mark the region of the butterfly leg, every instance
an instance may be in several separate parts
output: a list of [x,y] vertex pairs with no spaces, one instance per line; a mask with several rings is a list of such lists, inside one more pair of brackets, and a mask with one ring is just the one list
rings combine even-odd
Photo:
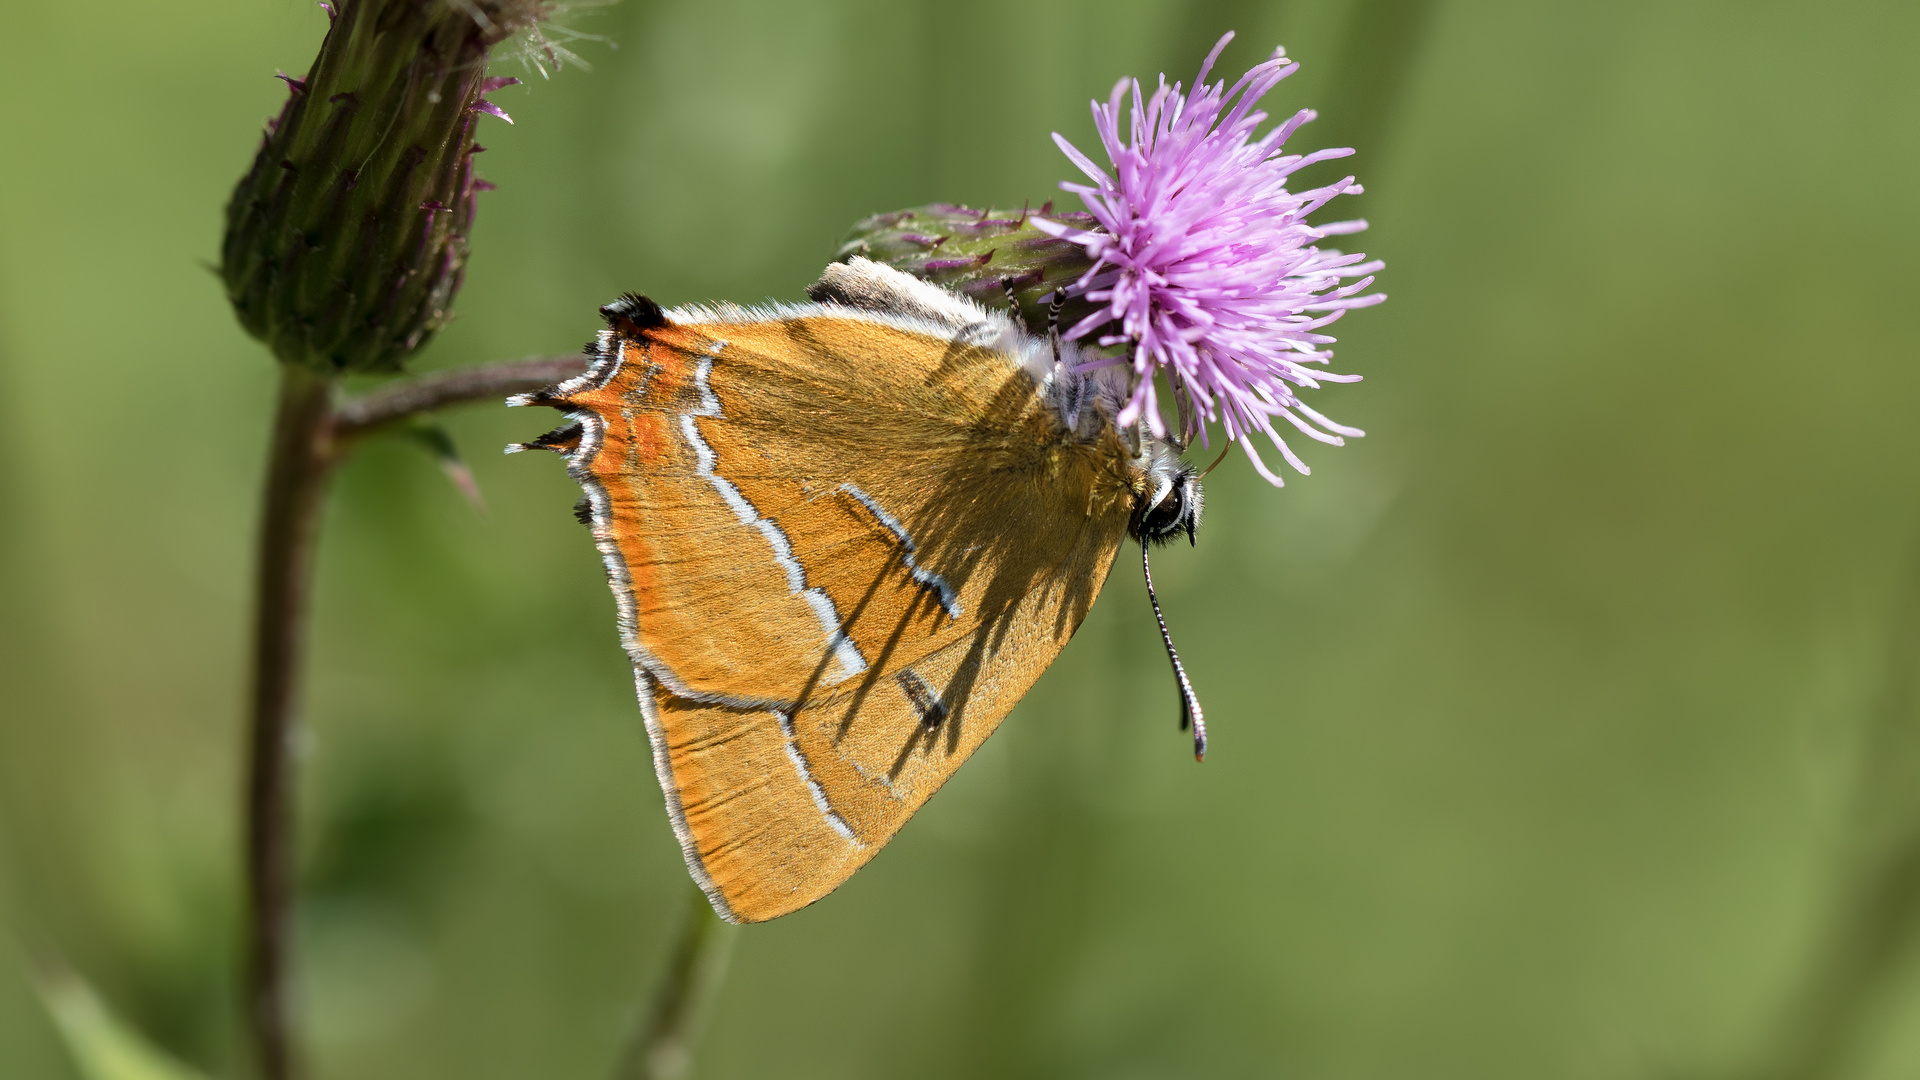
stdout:
[[1011,316],[1023,332],[1030,332],[1021,309],[1013,277],[1002,277],[1001,282],[1009,307]]
[[1061,361],[1060,350],[1059,318],[1066,300],[1066,292],[1064,288],[1054,290],[1048,309],[1047,333],[1052,347],[1054,363],[1057,367]]

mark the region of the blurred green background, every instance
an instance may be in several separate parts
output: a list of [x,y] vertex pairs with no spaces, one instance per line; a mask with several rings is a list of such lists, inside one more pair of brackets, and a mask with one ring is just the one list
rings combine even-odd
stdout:
[[[668,302],[798,297],[856,217],[936,200],[1037,204],[1073,173],[1046,135],[1093,142],[1086,104],[1124,74],[1186,78],[1227,28],[1229,77],[1282,41],[1305,68],[1269,97],[1270,112],[1323,108],[1296,147],[1352,142],[1389,304],[1343,321],[1338,368],[1367,376],[1312,403],[1371,434],[1340,451],[1306,444],[1316,474],[1271,491],[1237,458],[1213,477],[1201,545],[1162,560],[1162,597],[1213,724],[1213,753],[1192,764],[1138,575],[1123,564],[1077,639],[993,741],[872,865],[815,908],[741,933],[695,1066],[701,1078],[954,1076],[1431,1078],[1908,1077],[1920,1066],[1920,651],[1920,235],[1919,6],[1886,3],[1134,2],[631,1],[572,19],[592,67],[494,95],[519,123],[486,128],[485,195],[459,318],[420,358],[421,370],[573,349],[597,328],[596,305],[629,288]],[[305,0],[11,3],[0,75],[0,984],[0,1077],[74,1077],[26,966],[57,951],[162,1046],[210,1071],[234,1076],[239,721],[247,573],[273,375],[211,275],[226,197],[285,92],[273,71],[304,72],[326,22]],[[302,991],[319,1078],[602,1078],[659,975],[687,898],[601,576],[558,461],[497,455],[547,419],[484,405],[449,416],[491,505],[479,518],[414,447],[374,443],[338,479],[319,567],[303,806]]]

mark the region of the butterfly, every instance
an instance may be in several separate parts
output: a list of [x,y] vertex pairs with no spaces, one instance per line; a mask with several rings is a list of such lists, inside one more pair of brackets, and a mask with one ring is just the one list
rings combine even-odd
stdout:
[[[1194,532],[1202,507],[1199,477],[1170,443],[1115,422],[1130,388],[1125,367],[1091,367],[1076,345],[884,265],[857,258],[828,267],[803,304],[689,307],[670,311],[631,293],[600,310],[608,325],[589,346],[584,375],[508,402],[565,410],[561,428],[511,448],[559,451],[586,493],[577,509],[604,561],[667,808],[691,874],[723,919],[767,921],[819,900],[866,863],[997,727],[1081,624],[1129,535],[1140,543],[1150,598],[1149,545]],[[1154,598],[1153,605],[1201,756],[1204,721]]]

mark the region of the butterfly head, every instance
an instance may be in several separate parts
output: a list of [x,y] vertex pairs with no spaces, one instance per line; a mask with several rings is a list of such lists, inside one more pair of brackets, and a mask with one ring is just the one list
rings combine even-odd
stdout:
[[1171,444],[1151,439],[1147,448],[1143,493],[1139,496],[1129,524],[1129,533],[1142,544],[1166,544],[1184,531],[1192,545],[1202,511],[1203,497],[1199,471],[1182,460]]

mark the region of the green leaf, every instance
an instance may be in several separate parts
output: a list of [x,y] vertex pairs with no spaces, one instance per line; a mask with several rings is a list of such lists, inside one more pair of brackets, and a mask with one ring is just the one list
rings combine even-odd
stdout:
[[42,973],[35,981],[37,989],[78,1068],[85,1080],[208,1080],[206,1075],[168,1055],[113,1013],[88,982],[69,972]]
[[435,457],[443,472],[475,511],[485,518],[487,508],[475,477],[462,458],[450,433],[436,420],[423,415],[416,417],[397,433],[422,446]]

